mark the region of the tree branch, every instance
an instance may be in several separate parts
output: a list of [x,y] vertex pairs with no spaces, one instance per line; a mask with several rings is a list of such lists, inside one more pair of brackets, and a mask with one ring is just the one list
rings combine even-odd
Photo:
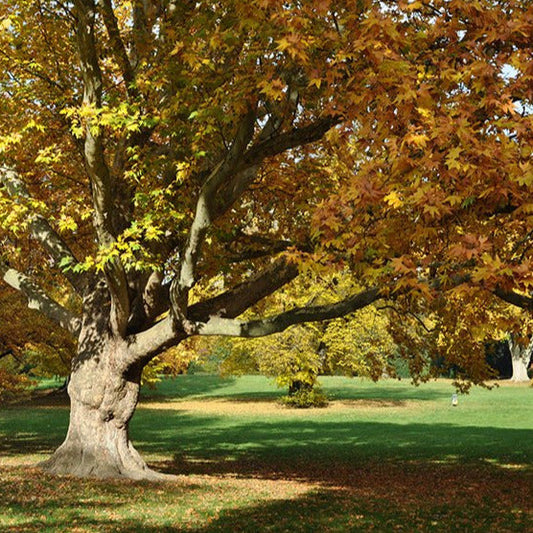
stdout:
[[[115,191],[115,184],[106,162],[103,141],[100,133],[94,131],[89,119],[85,131],[84,155],[87,171],[90,178],[95,215],[94,219],[99,243],[103,246],[111,246],[120,232],[118,212],[114,203]],[[100,108],[102,101],[102,77],[97,52],[95,30],[95,19],[96,13],[94,0],[75,0],[78,22],[76,32],[80,62],[84,85],[83,104],[89,107]],[[106,264],[105,272],[112,299],[111,326],[116,333],[122,335],[126,333],[130,309],[130,304],[127,279],[121,261],[116,258]]]
[[187,321],[187,310],[188,294],[195,282],[195,269],[206,234],[213,221],[225,213],[250,185],[257,176],[259,165],[265,158],[279,154],[289,149],[319,140],[329,129],[340,121],[340,117],[328,117],[317,119],[314,123],[279,134],[263,140],[260,133],[258,142],[247,150],[254,134],[256,115],[256,108],[251,108],[242,118],[233,143],[225,158],[211,173],[203,185],[197,204],[195,215],[189,234],[188,240],[182,256],[178,273],[172,283],[170,292],[173,316],[177,323]]
[[299,273],[297,265],[286,260],[282,257],[270,265],[264,270],[251,278],[237,285],[225,292],[208,300],[192,305],[188,311],[188,317],[193,321],[208,321],[209,317],[215,315],[227,318],[235,318],[264,298],[273,293],[297,277]]
[[200,335],[217,335],[243,337],[249,338],[266,336],[283,331],[289,327],[296,324],[334,319],[345,315],[367,306],[380,298],[380,291],[376,288],[371,288],[334,304],[297,308],[271,317],[245,322],[214,316],[210,317],[207,322],[195,324],[197,329],[192,333]]
[[525,295],[520,294],[514,291],[510,291],[504,290],[499,287],[497,287],[491,292],[499,298],[513,305],[521,308],[526,310],[533,311],[533,298]]
[[189,233],[188,239],[181,258],[178,273],[171,285],[170,294],[174,318],[178,321],[186,320],[186,310],[188,303],[188,294],[195,282],[195,269],[206,234],[213,221],[221,214],[221,210],[216,208],[217,197],[220,185],[232,175],[242,155],[253,136],[255,119],[255,109],[250,109],[242,118],[234,140],[224,159],[210,174],[202,187],[196,207],[195,215]]
[[256,165],[260,163],[265,159],[279,154],[291,149],[315,142],[319,140],[333,127],[341,123],[341,117],[335,116],[326,116],[318,119],[312,123],[305,126],[294,128],[290,130],[268,138],[253,145],[243,156],[243,166],[248,167]]
[[142,0],[132,0],[132,9],[134,46],[138,62],[147,55],[150,42],[150,34],[149,23],[145,9],[146,2]]
[[134,99],[137,95],[137,91],[134,85],[135,77],[134,71],[129,59],[124,43],[121,37],[116,16],[113,10],[111,0],[102,0],[102,17],[110,39],[112,51],[119,66],[126,86],[126,90],[130,98]]
[[196,328],[198,322],[207,322],[211,316],[233,318],[243,313],[244,311],[292,280],[298,275],[298,270],[295,264],[287,262],[284,258],[280,258],[256,276],[239,284],[227,291],[206,301],[195,304],[187,310],[188,319],[183,322],[181,331],[173,325],[173,319],[170,315],[145,331],[129,337],[130,349],[135,361],[155,355],[167,347],[177,344],[181,340],[189,335],[185,328]]
[[[106,245],[111,244],[116,236],[116,230],[113,223],[113,182],[105,158],[103,142],[101,136],[93,126],[92,121],[88,119],[85,131],[84,154],[87,171],[90,177],[95,211],[95,222],[100,244]],[[101,108],[102,88],[102,78],[95,41],[95,9],[94,0],[75,0],[78,18],[77,34],[78,49],[84,85],[83,104],[96,109]]]
[[[73,268],[78,262],[74,255],[68,246],[55,231],[44,217],[37,215],[33,215],[30,222],[30,228],[33,236],[43,247],[52,258],[57,265],[67,264]],[[16,171],[9,167],[0,165],[0,181],[5,187],[9,195],[13,198],[21,198],[27,200],[32,200],[25,185],[18,175]],[[82,275],[74,273],[71,269],[61,271],[80,295],[83,291],[85,283]]]
[[68,331],[73,335],[77,337],[80,329],[81,323],[79,318],[58,303],[52,298],[28,276],[0,262],[0,274],[5,283],[24,294],[28,301],[28,307],[39,311]]

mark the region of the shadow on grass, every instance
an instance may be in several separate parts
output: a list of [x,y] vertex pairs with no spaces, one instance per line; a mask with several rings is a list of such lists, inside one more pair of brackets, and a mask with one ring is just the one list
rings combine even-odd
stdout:
[[343,460],[356,461],[371,458],[411,460],[454,461],[488,460],[503,464],[531,464],[533,460],[533,434],[532,430],[485,427],[455,426],[451,424],[397,423],[354,420],[350,421],[319,419],[287,419],[279,418],[269,421],[257,421],[231,423],[227,417],[199,416],[168,410],[143,409],[136,414],[132,426],[132,434],[134,441],[140,450],[151,453],[159,452],[199,459],[245,456],[263,458],[288,458],[292,460],[302,457],[324,462]]
[[[253,507],[229,511],[207,526],[191,530],[196,533],[235,532],[339,532],[439,531],[443,532],[458,531],[468,531],[481,532],[493,531],[514,533],[530,531],[531,522],[524,509],[513,514],[509,513],[508,501],[498,508],[498,499],[487,498],[479,504],[470,497],[460,500],[439,498],[431,502],[417,503],[401,498],[397,501],[395,492],[379,497],[367,494],[359,494],[348,491],[328,491],[320,490],[294,500],[273,502]],[[524,503],[523,498],[518,497],[515,503]]]
[[19,406],[0,411],[0,456],[30,454],[43,454],[52,453],[63,441],[67,431],[69,415],[68,407],[34,408],[23,406]]
[[359,388],[354,385],[350,386],[329,386],[326,384],[323,388],[330,399],[335,400],[376,400],[389,401],[418,400],[427,401],[445,399],[450,398],[452,391],[451,387],[449,391],[432,389],[422,386],[417,387],[413,386],[407,387],[387,387],[382,384],[378,387],[364,387]]
[[[10,475],[10,469],[0,469],[0,515],[20,517],[15,527],[4,527],[3,531],[65,531],[180,532],[213,533],[217,532],[412,531],[472,531],[525,532],[531,530],[530,503],[531,472],[521,465],[531,464],[533,448],[532,432],[527,430],[484,427],[466,427],[447,424],[399,423],[353,420],[289,419],[234,421],[229,417],[205,416],[171,410],[143,409],[135,414],[132,435],[140,452],[165,454],[174,460],[152,462],[157,470],[186,476],[187,484],[162,486],[148,483],[121,482],[101,482],[46,476],[19,467],[16,476]],[[11,431],[1,443],[2,455],[21,456],[28,453],[52,451],[62,440],[68,417],[67,409],[42,409],[44,413],[10,410],[10,419],[1,418],[0,432]],[[310,484],[310,491],[298,497],[248,503],[233,500],[229,480],[286,481]],[[163,510],[199,500],[210,492],[210,482],[221,484],[228,483],[226,491],[221,491],[219,499],[194,526],[188,525],[184,510],[175,511],[169,525],[158,521],[158,505],[165,499]]]
[[[239,401],[264,401],[275,400],[287,393],[286,389],[277,388],[271,379],[257,375],[241,377],[223,377],[211,375],[181,375],[174,378],[164,379],[156,384],[155,388],[143,387],[141,394],[141,401],[157,400],[162,402],[189,399],[209,398],[214,399],[229,399]],[[442,388],[436,389],[424,384],[418,387],[413,386],[408,383],[393,380],[389,387],[382,382],[378,387],[374,382],[331,376],[320,377],[319,382],[326,394],[333,400],[381,400],[390,401],[413,400],[424,400],[429,401],[449,398],[453,391],[452,387],[448,390]]]
[[173,401],[177,399],[210,396],[214,391],[218,391],[217,396],[225,396],[227,389],[232,387],[236,383],[236,378],[232,377],[223,378],[219,376],[205,374],[207,375],[181,375],[174,378],[163,379],[152,388],[147,386],[143,387],[141,391],[141,400],[156,399],[159,401]]
[[[364,460],[372,458],[411,460],[433,460],[468,461],[482,459],[500,463],[533,464],[533,432],[527,429],[463,426],[444,423],[395,423],[370,420],[350,420],[322,418],[289,418],[277,417],[265,420],[254,418],[247,419],[186,413],[171,409],[152,409],[144,408],[137,411],[132,421],[131,434],[135,445],[141,452],[192,457],[199,460],[230,457],[286,458],[293,459],[304,457],[317,461],[342,460]],[[50,453],[63,441],[68,425],[68,409],[62,408],[35,409],[31,411],[21,408],[2,412],[0,418],[0,453],[5,456],[33,453]]]

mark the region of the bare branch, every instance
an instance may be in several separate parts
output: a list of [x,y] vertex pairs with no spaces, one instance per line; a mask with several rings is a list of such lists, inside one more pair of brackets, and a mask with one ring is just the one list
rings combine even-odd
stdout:
[[290,326],[302,323],[327,320],[340,317],[356,311],[369,305],[380,298],[380,291],[376,288],[371,288],[334,304],[297,308],[271,317],[245,322],[214,316],[210,317],[206,323],[197,323],[197,328],[194,333],[200,335],[218,335],[244,337],[248,338],[265,336],[284,331]]
[[79,318],[58,303],[52,298],[28,276],[0,262],[0,273],[4,282],[25,295],[28,301],[28,307],[39,311],[68,331],[76,337],[79,332],[81,323]]
[[170,293],[174,318],[178,322],[186,323],[187,317],[188,292],[195,283],[195,269],[206,234],[214,220],[224,214],[252,183],[256,178],[260,163],[266,158],[283,152],[289,149],[319,140],[331,127],[339,122],[339,117],[327,117],[318,119],[311,124],[267,138],[260,134],[257,142],[248,149],[254,135],[256,115],[256,108],[251,108],[242,118],[234,140],[224,159],[209,175],[203,186],[197,203],[195,215],[189,234],[187,244],[182,255],[178,274],[172,283]]
[[134,85],[135,78],[134,71],[127,54],[126,48],[120,34],[117,19],[114,13],[111,0],[102,0],[102,16],[110,39],[112,51],[119,66],[122,72],[128,95],[134,99],[137,95],[137,91]]

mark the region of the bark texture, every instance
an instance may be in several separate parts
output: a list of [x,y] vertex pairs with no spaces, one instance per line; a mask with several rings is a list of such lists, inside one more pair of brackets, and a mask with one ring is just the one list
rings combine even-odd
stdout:
[[139,395],[141,367],[124,368],[120,363],[127,348],[124,342],[107,337],[102,339],[94,338],[95,331],[89,330],[86,334],[74,366],[68,389],[71,402],[69,429],[65,440],[50,459],[41,464],[42,468],[51,473],[84,477],[146,479],[155,479],[162,476],[149,469],[132,444],[129,437],[129,424],[137,404]]
[[511,336],[508,342],[511,355],[512,369],[513,373],[511,379],[512,382],[529,382],[529,377],[527,371],[527,366],[529,362],[533,348],[533,340],[526,347],[520,344]]

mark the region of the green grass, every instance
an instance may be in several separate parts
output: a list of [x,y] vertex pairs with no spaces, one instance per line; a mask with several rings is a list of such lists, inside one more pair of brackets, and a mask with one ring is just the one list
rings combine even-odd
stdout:
[[0,529],[4,531],[333,531],[532,531],[531,500],[533,445],[532,387],[506,385],[490,391],[476,388],[460,398],[458,407],[451,407],[452,386],[443,380],[414,387],[407,382],[385,381],[380,383],[337,377],[321,378],[324,391],[336,400],[328,409],[290,410],[279,408],[275,402],[282,393],[268,379],[257,376],[227,379],[197,375],[164,380],[156,390],[145,390],[131,428],[133,442],[155,468],[180,475],[180,482],[164,484],[81,480],[46,476],[28,466],[45,457],[61,442],[67,427],[69,409],[64,405],[22,405],[0,410]]

